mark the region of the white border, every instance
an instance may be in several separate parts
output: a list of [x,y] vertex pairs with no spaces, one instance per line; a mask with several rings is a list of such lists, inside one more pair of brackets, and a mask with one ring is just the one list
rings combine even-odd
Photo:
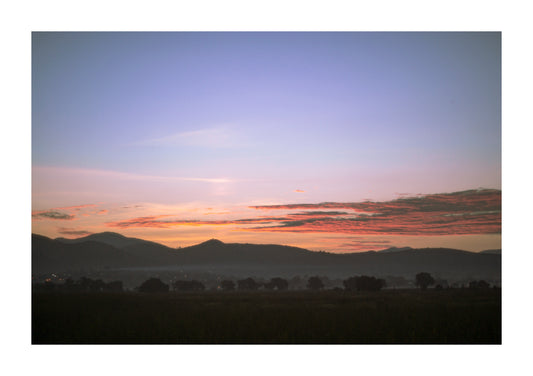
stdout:
[[[226,1],[94,1],[20,1],[3,4],[1,13],[2,79],[2,170],[4,174],[2,193],[7,206],[2,219],[3,239],[10,239],[3,248],[5,290],[1,333],[5,347],[2,368],[4,372],[50,374],[74,373],[78,375],[179,373],[244,375],[301,374],[425,374],[439,375],[462,374],[499,375],[517,370],[525,374],[532,368],[528,360],[532,317],[528,280],[531,258],[530,222],[523,217],[530,207],[527,196],[531,174],[529,129],[533,123],[529,111],[532,68],[530,14],[523,1],[367,1]],[[503,234],[504,334],[502,346],[31,346],[29,285],[28,276],[31,225],[30,146],[30,31],[63,31],[112,30],[129,31],[209,30],[356,31],[503,31]]]

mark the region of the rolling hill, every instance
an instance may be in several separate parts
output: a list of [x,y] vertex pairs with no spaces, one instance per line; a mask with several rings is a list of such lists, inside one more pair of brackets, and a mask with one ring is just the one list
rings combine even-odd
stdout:
[[193,269],[226,270],[230,269],[246,273],[274,274],[281,271],[285,274],[308,274],[317,273],[335,275],[365,274],[370,275],[413,275],[421,271],[426,271],[437,275],[461,278],[499,279],[501,275],[501,255],[490,252],[474,253],[460,250],[441,248],[414,249],[410,248],[396,248],[375,252],[340,254],[310,251],[305,249],[282,245],[227,243],[214,239],[193,246],[177,249],[170,248],[160,244],[139,239],[126,237],[116,233],[107,232],[76,239],[59,238],[54,240],[40,235],[32,234],[32,268],[34,274],[51,272],[105,270],[136,268],[164,268],[168,270],[183,268]]

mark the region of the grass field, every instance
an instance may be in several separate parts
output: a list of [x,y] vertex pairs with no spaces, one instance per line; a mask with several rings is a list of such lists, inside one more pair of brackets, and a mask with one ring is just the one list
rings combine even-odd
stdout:
[[349,293],[341,291],[233,292],[172,293],[153,294],[126,293],[34,293],[32,297],[32,343],[37,344],[501,344],[501,289],[482,290],[451,289],[442,291],[392,290],[368,293]]

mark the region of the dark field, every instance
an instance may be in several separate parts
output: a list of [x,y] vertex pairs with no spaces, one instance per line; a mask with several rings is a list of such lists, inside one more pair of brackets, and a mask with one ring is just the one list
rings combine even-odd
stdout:
[[232,292],[172,293],[152,294],[130,293],[34,293],[32,297],[32,343],[37,344],[501,344],[501,289],[480,290],[450,289],[438,291],[391,290],[369,293],[351,293],[340,291]]

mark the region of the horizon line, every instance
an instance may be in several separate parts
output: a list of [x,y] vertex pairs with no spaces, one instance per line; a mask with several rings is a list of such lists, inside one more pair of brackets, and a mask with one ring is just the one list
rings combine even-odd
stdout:
[[117,232],[109,231],[104,231],[102,232],[92,233],[72,238],[61,237],[53,238],[40,234],[32,232],[31,235],[37,235],[52,240],[62,239],[71,240],[76,240],[85,238],[94,235],[104,234],[106,233],[119,235],[128,239],[136,239],[157,244],[174,250],[193,247],[212,241],[217,241],[225,245],[231,245],[235,244],[244,245],[270,245],[302,249],[310,252],[317,253],[339,254],[340,255],[344,254],[365,253],[373,252],[376,253],[392,249],[405,250],[416,250],[439,249],[453,250],[477,254],[489,251],[501,251],[501,248],[488,249],[479,251],[478,252],[455,248],[441,247],[428,247],[416,248],[408,246],[400,247],[392,246],[390,247],[372,250],[341,252],[333,252],[325,250],[314,250],[286,244],[266,243],[227,243],[219,239],[212,238],[199,243],[183,247],[179,246],[174,248],[155,241],[145,239],[136,237],[129,237]]

